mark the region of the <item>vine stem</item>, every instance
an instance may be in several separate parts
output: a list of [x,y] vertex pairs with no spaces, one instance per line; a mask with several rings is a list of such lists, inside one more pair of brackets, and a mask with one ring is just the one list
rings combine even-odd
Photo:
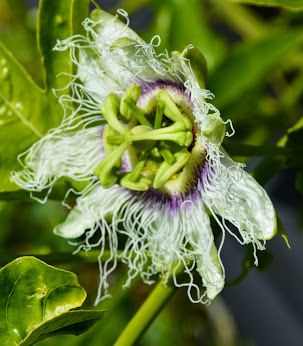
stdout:
[[173,268],[171,272],[168,280],[165,285],[163,281],[159,282],[133,317],[129,322],[126,327],[122,332],[117,340],[113,346],[130,346],[135,344],[140,338],[153,321],[175,292],[177,288],[174,284],[173,275],[183,272],[184,266],[179,264],[177,267]]
[[[45,254],[41,253],[31,254],[25,253],[12,255],[8,254],[0,255],[0,266],[5,265],[10,262],[17,258],[24,256],[33,256],[38,258],[41,260],[46,262],[51,265],[56,265],[60,264],[84,262],[89,263],[93,263],[98,262],[100,254],[100,250],[91,250],[89,251],[80,251],[74,255],[71,253],[66,253],[62,252]],[[101,261],[103,262],[106,261],[112,257],[111,251],[108,250],[104,251]],[[120,251],[117,253],[120,254]]]
[[252,157],[259,156],[283,156],[287,155],[287,152],[284,147],[279,146],[275,145],[268,145],[258,146],[252,145],[240,144],[229,142],[228,142],[224,144],[224,147],[229,154],[229,155],[234,156],[244,156],[249,157],[254,156]]

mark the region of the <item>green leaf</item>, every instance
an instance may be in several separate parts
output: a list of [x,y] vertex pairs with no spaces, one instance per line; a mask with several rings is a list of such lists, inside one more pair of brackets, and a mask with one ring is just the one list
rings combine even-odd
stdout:
[[152,31],[149,32],[149,37],[157,34],[161,36],[163,48],[167,48],[171,51],[177,50],[182,51],[186,45],[192,44],[200,50],[206,59],[209,71],[213,69],[223,57],[225,50],[225,45],[223,41],[212,29],[206,19],[206,14],[200,0],[171,0],[167,1],[155,1],[150,4],[155,8],[156,17],[154,21]]
[[[48,113],[53,109],[58,107],[57,112],[58,115],[59,108],[53,97],[46,100],[46,96],[42,90],[37,86],[27,74],[20,64],[16,61],[12,55],[4,46],[0,44],[0,78],[1,82],[0,99],[0,136],[1,140],[0,145],[0,191],[11,190],[17,189],[17,186],[9,182],[9,171],[21,168],[17,161],[17,155],[24,151],[33,143],[39,139],[46,130],[45,125],[42,121],[40,112],[48,109]],[[54,119],[48,117],[50,125]]]
[[70,311],[81,306],[86,298],[86,292],[79,284],[76,275],[70,272],[52,267],[41,261],[33,257],[21,257],[8,264],[0,270],[0,344],[8,346],[13,345],[30,345],[44,338],[58,334],[66,333],[79,334],[85,331],[103,317],[105,312],[101,311],[80,310]]
[[58,79],[58,75],[63,72],[72,72],[72,62],[70,59],[68,51],[62,52],[54,51],[53,48],[58,40],[63,40],[71,36],[76,33],[82,33],[83,28],[82,28],[81,24],[84,18],[89,16],[89,5],[90,1],[74,0],[63,1],[59,0],[40,0],[38,16],[38,34],[37,38],[38,48],[40,52],[45,69],[45,76],[46,88],[53,88],[58,89],[63,88],[68,84],[70,77],[66,76],[60,76]]
[[38,45],[45,68],[45,88],[43,89],[36,85],[24,69],[7,49],[0,42],[0,81],[1,85],[0,96],[0,192],[17,190],[19,188],[9,180],[10,172],[22,169],[17,160],[17,156],[26,150],[36,141],[40,138],[51,128],[56,127],[60,124],[63,114],[62,108],[53,94],[51,87],[59,88],[67,84],[67,77],[56,77],[61,72],[71,73],[72,65],[68,54],[56,52],[52,50],[57,38],[67,38],[76,32],[80,32],[81,23],[88,13],[89,0],[40,0],[38,24]]
[[290,246],[287,235],[286,236],[286,232],[281,220],[277,214],[277,234],[278,234],[283,237],[284,241],[285,239],[286,244],[288,247],[289,249],[290,247]]
[[303,9],[303,0],[230,0],[231,2],[240,3],[244,3],[253,5],[266,6],[271,6],[284,7],[290,9],[296,10],[300,10]]
[[256,42],[244,43],[236,47],[227,59],[209,77],[207,88],[211,90],[216,96],[213,102],[218,108],[222,108],[234,103],[244,95],[248,93],[259,84],[266,82],[266,77],[278,64],[284,57],[292,52],[295,48],[299,47],[303,40],[303,33],[302,29],[280,32],[276,32],[265,38]]

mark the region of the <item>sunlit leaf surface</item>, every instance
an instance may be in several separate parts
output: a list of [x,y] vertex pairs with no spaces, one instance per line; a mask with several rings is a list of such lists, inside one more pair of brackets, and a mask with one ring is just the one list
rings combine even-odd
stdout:
[[39,260],[33,257],[21,257],[8,264],[0,270],[0,344],[8,346],[11,345],[30,345],[43,338],[61,333],[74,334],[78,335],[85,331],[103,317],[105,311],[93,311],[77,310],[69,311],[72,309],[79,308],[83,303],[86,297],[86,292],[79,284],[76,275],[70,272],[54,268]]
[[41,0],[38,21],[38,47],[40,51],[43,65],[45,69],[44,74],[45,84],[42,88],[36,85],[25,70],[5,47],[0,44],[0,80],[1,84],[0,95],[0,177],[0,191],[11,191],[19,188],[8,179],[12,170],[19,170],[20,166],[16,157],[27,149],[50,129],[59,125],[63,115],[62,109],[53,93],[52,88],[61,88],[68,83],[68,77],[57,77],[60,72],[71,72],[72,64],[68,54],[59,53],[52,50],[58,38],[67,38],[75,31],[79,32],[82,20],[88,15],[88,7],[89,1],[74,0],[62,1],[57,0],[47,1]]

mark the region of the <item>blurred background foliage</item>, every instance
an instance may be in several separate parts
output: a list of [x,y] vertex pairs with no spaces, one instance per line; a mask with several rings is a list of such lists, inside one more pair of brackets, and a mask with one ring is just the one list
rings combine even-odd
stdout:
[[[130,13],[131,26],[149,42],[154,35],[160,35],[162,42],[158,52],[180,50],[190,43],[196,46],[205,54],[209,70],[207,86],[216,96],[213,102],[220,110],[224,119],[231,118],[237,134],[224,142],[232,148],[233,143],[261,146],[278,143],[283,146],[287,141],[285,135],[288,129],[294,126],[302,116],[303,70],[303,2],[298,0],[288,1],[165,0],[124,0],[118,1],[98,0],[99,6],[114,14],[117,8],[123,8]],[[65,219],[67,212],[60,202],[50,201],[43,205],[33,202],[11,202],[1,201],[0,206],[0,261],[3,266],[16,256],[28,254],[39,256],[48,263],[75,272],[88,293],[87,306],[91,306],[97,289],[99,272],[96,260],[76,260],[71,257],[57,257],[49,254],[70,253],[75,249],[64,240],[52,234],[52,228]],[[185,290],[180,289],[158,317],[141,341],[141,345],[255,345],[254,335],[246,335],[237,327],[232,312],[220,296],[208,307],[190,304]],[[122,266],[112,275],[111,284],[113,298],[104,302],[97,308],[108,308],[109,312],[102,322],[80,337],[62,336],[42,341],[38,345],[111,345],[125,325],[152,289],[136,281],[131,288],[121,291],[121,282],[125,281],[126,268]],[[38,84],[42,85],[42,69],[36,43],[36,22],[38,1],[12,0],[0,0],[0,39],[22,64]],[[265,181],[282,168],[293,167],[291,184],[303,192],[302,158],[303,136],[302,129],[299,125],[294,137],[288,138],[290,157],[285,161],[285,156],[266,159],[260,176],[264,176],[265,170],[275,168]],[[233,157],[248,163],[248,158],[235,149]],[[264,7],[278,3],[282,6]],[[295,172],[299,175],[295,183]]]

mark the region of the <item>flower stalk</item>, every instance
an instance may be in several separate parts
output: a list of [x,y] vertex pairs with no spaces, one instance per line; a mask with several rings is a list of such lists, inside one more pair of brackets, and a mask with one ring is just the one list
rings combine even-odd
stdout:
[[127,325],[113,346],[129,346],[133,345],[137,342],[157,316],[161,312],[163,308],[174,294],[177,288],[174,284],[174,275],[180,276],[184,269],[183,265],[179,265],[173,268],[171,272],[168,281],[164,284],[161,280],[156,286]]

